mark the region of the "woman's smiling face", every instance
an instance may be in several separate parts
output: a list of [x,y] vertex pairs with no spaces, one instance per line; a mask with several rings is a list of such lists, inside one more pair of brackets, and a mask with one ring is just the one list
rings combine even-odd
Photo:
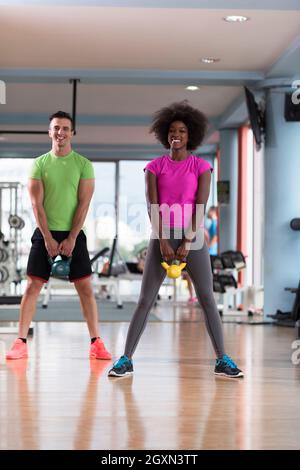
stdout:
[[171,123],[168,134],[168,142],[171,148],[175,150],[180,150],[186,149],[188,141],[188,129],[186,125],[181,121],[175,121]]

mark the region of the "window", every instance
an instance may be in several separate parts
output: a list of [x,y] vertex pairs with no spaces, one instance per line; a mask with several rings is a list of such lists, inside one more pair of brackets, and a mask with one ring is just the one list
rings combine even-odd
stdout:
[[92,203],[87,217],[84,226],[88,241],[88,247],[90,252],[96,252],[107,246],[111,248],[116,232],[115,196],[115,163],[105,162],[95,162],[93,163],[95,174],[95,191],[92,199]]
[[119,247],[121,255],[127,260],[133,259],[141,248],[147,246],[151,231],[151,225],[148,217],[145,193],[145,178],[143,169],[147,163],[146,161],[122,161],[120,164],[120,195],[119,202],[120,206],[119,215]]

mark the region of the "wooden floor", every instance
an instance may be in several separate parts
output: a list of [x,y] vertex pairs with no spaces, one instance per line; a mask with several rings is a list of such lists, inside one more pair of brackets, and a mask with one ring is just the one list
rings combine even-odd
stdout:
[[[300,366],[292,363],[292,343],[296,338],[294,329],[271,326],[224,324],[227,351],[245,372],[245,378],[240,380],[224,379],[213,376],[214,354],[199,311],[194,308],[171,308],[169,304],[162,304],[155,313],[165,321],[149,323],[136,352],[134,363],[135,373],[133,377],[115,379],[106,377],[111,362],[88,360],[88,333],[84,323],[36,323],[33,339],[29,341],[30,356],[28,360],[6,362],[3,358],[4,346],[8,347],[13,339],[12,335],[1,335],[0,392],[0,449],[154,449],[300,449]],[[102,323],[101,333],[115,358],[122,353],[128,323]]]

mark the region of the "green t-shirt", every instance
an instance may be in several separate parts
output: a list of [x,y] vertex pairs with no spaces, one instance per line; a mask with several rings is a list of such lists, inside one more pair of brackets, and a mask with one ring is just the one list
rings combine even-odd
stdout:
[[54,155],[51,151],[37,158],[36,158],[31,169],[30,177],[34,179],[42,180],[44,187],[44,207],[47,219],[49,230],[68,231],[72,228],[72,222],[78,203],[78,190],[80,179],[94,179],[94,171],[93,166],[89,160],[74,151],[63,157]]

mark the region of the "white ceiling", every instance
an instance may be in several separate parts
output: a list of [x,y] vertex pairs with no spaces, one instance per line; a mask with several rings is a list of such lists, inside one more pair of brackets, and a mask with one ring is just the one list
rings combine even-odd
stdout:
[[[124,2],[135,6],[102,6],[121,2],[92,1],[93,6],[83,6],[82,2],[28,1],[26,6],[20,1],[5,2],[0,0],[0,43],[2,47],[0,59],[0,78],[6,83],[6,105],[0,104],[0,131],[25,129],[44,130],[48,126],[47,116],[59,109],[72,111],[72,87],[67,80],[71,78],[80,78],[77,93],[77,135],[74,142],[79,150],[85,151],[92,159],[129,158],[151,158],[160,148],[148,131],[151,114],[162,106],[185,99],[205,112],[211,120],[211,131],[230,118],[230,111],[242,103],[243,85],[254,86],[270,77],[291,78],[300,67],[292,58],[300,49],[300,6],[291,10],[290,1],[286,2],[286,11],[271,0],[230,2],[242,8],[229,9],[226,1],[210,1],[211,9],[207,9],[208,2],[185,1],[187,8],[169,7],[154,8],[156,0]],[[47,150],[47,136],[2,133],[0,140],[0,156],[33,156]],[[232,24],[222,21],[227,14],[242,14],[251,18],[244,24]],[[200,58],[208,56],[220,58],[218,63],[210,65],[202,64]],[[184,90],[187,84],[199,84],[199,91],[191,92]],[[244,104],[241,119],[246,119]],[[161,5],[172,3],[162,0]],[[265,2],[269,9],[262,9]],[[281,61],[286,65],[280,68]],[[209,140],[214,141],[217,134]]]
[[[259,70],[266,71],[299,33],[300,25],[300,12],[282,11],[264,11],[242,10],[243,15],[251,17],[251,21],[241,24],[231,24],[221,20],[228,14],[228,10],[140,8],[67,7],[19,6],[17,7],[1,7],[1,44],[10,45],[1,53],[1,63],[5,67],[90,68],[119,68],[177,70],[206,70],[207,66],[199,61],[202,56],[217,56],[223,60],[213,67],[217,70]],[[230,10],[231,14],[242,12]]]

